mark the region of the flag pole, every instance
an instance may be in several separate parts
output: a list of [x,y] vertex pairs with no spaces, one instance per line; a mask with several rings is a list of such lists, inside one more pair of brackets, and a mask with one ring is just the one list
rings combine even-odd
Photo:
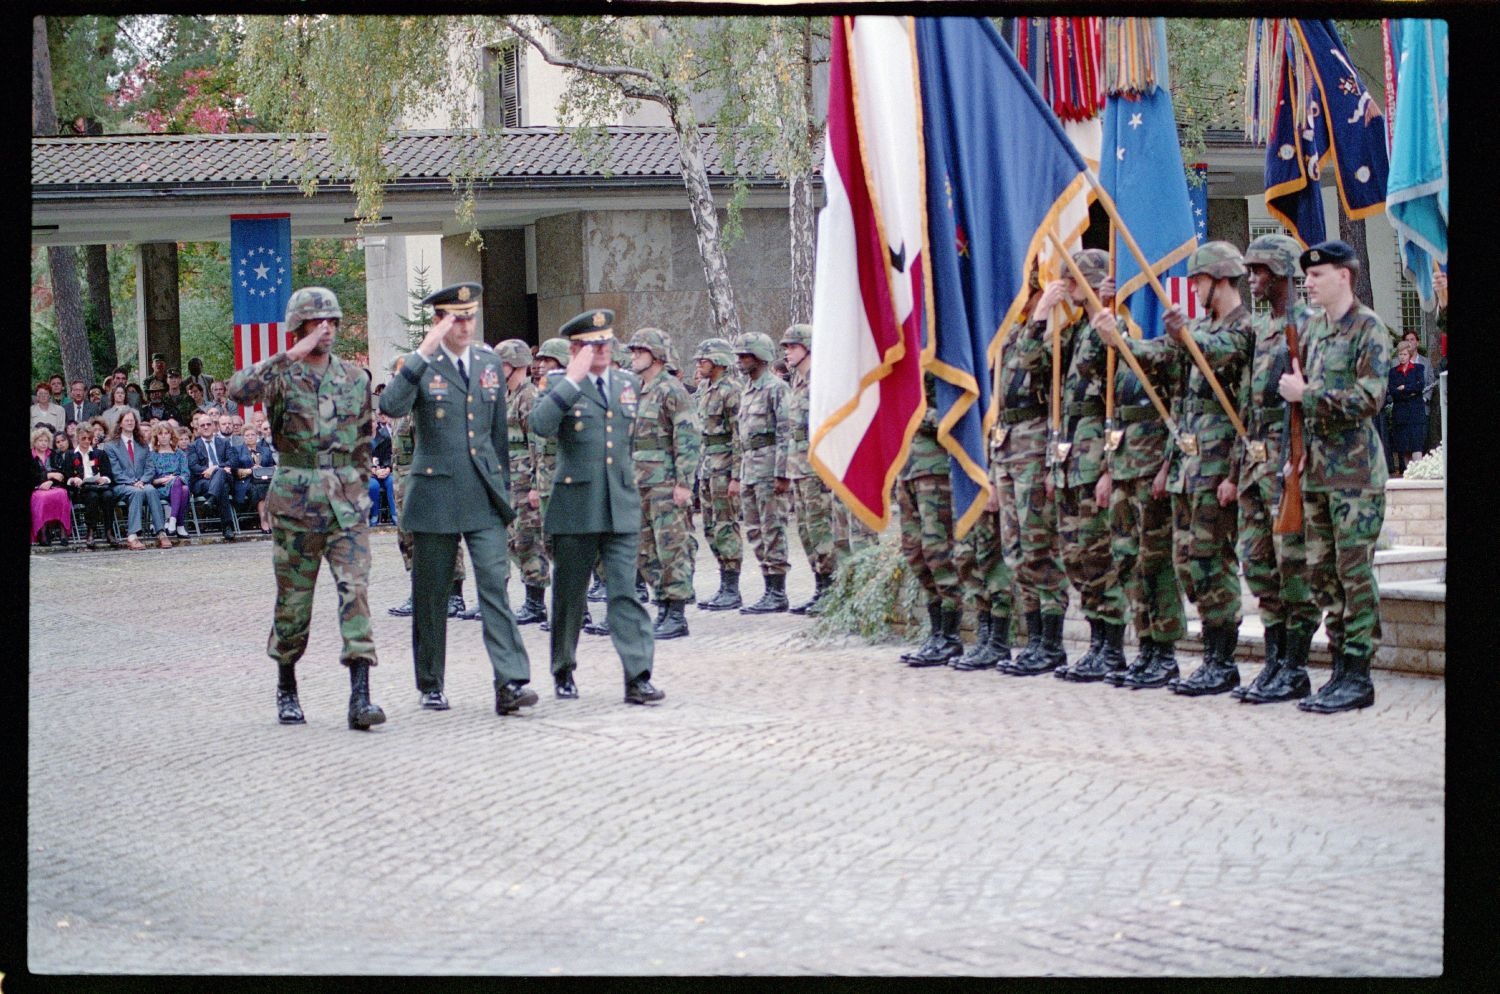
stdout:
[[[1151,267],[1120,214],[1112,199],[1091,170],[1085,169],[1084,175],[1097,194],[1099,202],[1105,209],[1161,302],[1169,309],[1175,306]],[[1181,340],[1198,368],[1208,382],[1220,404],[1241,439],[1247,438],[1247,433],[1234,406],[1230,401],[1191,333],[1183,333]]]
[[[1178,434],[1178,426],[1136,358],[1130,350],[1124,336],[1121,334],[1121,355],[1140,381],[1150,400],[1174,437]],[[1064,258],[1075,279],[1084,290],[1090,302],[1098,309],[1104,309],[1102,304],[1069,255],[1063,253]],[[1062,253],[1062,247],[1060,242],[1052,231],[1048,230],[1047,235],[1053,242],[1058,251]]]

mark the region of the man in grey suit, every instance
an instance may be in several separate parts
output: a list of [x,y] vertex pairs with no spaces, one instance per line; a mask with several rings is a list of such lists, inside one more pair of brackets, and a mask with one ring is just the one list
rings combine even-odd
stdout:
[[640,380],[628,370],[611,368],[614,312],[602,309],[582,313],[562,326],[559,333],[570,340],[570,360],[565,370],[551,372],[530,416],[530,428],[542,437],[557,437],[557,458],[543,530],[553,541],[553,614],[551,630],[551,666],[558,698],[578,697],[572,674],[591,566],[602,558],[609,632],[624,669],[626,703],[644,704],[665,698],[649,681],[655,652],[650,615],[637,599],[635,585],[641,516],[640,492],[635,482],[630,438],[640,392]]
[[172,544],[165,530],[165,514],[159,494],[151,483],[153,463],[151,452],[140,431],[138,417],[132,409],[120,414],[110,441],[105,448],[110,466],[109,475],[113,482],[111,492],[116,499],[127,502],[127,547],[133,550],[143,549],[144,545],[138,537],[142,527],[142,504],[149,510],[150,524],[161,548],[171,548]]
[[471,343],[481,287],[473,283],[461,283],[436,291],[421,302],[434,308],[435,322],[415,351],[407,356],[379,399],[380,410],[394,418],[411,414],[415,444],[402,511],[402,527],[413,535],[412,588],[413,649],[417,684],[423,708],[445,711],[450,706],[443,692],[449,595],[460,535],[466,542],[480,600],[483,637],[494,673],[495,711],[502,716],[537,703],[537,694],[525,686],[530,680],[529,661],[508,598],[507,528],[517,515],[509,504],[509,462],[505,386],[497,355]]

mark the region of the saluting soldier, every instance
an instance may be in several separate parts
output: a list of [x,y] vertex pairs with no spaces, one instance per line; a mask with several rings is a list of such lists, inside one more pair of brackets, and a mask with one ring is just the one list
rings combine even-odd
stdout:
[[508,433],[501,362],[493,351],[471,343],[481,290],[477,283],[462,283],[436,290],[421,302],[434,310],[435,322],[380,397],[380,409],[394,418],[411,413],[416,435],[403,522],[413,535],[413,653],[417,687],[423,708],[442,711],[450,707],[444,692],[447,616],[444,591],[461,538],[474,562],[484,644],[494,673],[495,712],[504,716],[536,703],[537,694],[525,686],[530,680],[529,660],[508,601],[508,527],[517,516],[510,504]]
[[1256,597],[1265,633],[1265,665],[1251,684],[1232,690],[1231,696],[1256,704],[1305,698],[1312,692],[1306,667],[1311,641],[1321,619],[1307,583],[1305,546],[1302,531],[1275,535],[1273,525],[1281,501],[1287,407],[1279,391],[1281,375],[1291,370],[1286,329],[1289,323],[1304,329],[1311,311],[1297,298],[1295,282],[1301,246],[1289,236],[1272,234],[1258,237],[1246,248],[1245,259],[1252,298],[1269,304],[1270,314],[1254,316],[1255,350],[1251,371],[1249,403],[1242,413],[1249,437],[1236,446],[1230,476],[1235,485],[1238,506],[1239,556],[1247,585]]
[[696,369],[700,385],[695,397],[703,444],[698,474],[705,536],[720,568],[720,587],[712,599],[697,604],[700,609],[715,611],[736,609],[742,606],[739,584],[742,556],[740,525],[740,499],[730,494],[730,484],[739,482],[743,450],[738,428],[742,387],[731,371],[736,363],[729,343],[721,338],[708,338],[701,343],[695,353]]
[[1198,247],[1189,259],[1188,273],[1198,300],[1208,313],[1189,327],[1180,307],[1164,312],[1165,336],[1136,344],[1133,349],[1154,382],[1162,382],[1162,372],[1174,365],[1182,371],[1176,388],[1179,435],[1170,463],[1167,484],[1173,507],[1174,563],[1182,590],[1196,606],[1202,621],[1203,662],[1189,677],[1166,684],[1174,692],[1188,697],[1226,693],[1240,684],[1235,654],[1240,616],[1240,584],[1236,554],[1237,508],[1229,475],[1236,434],[1233,426],[1203,373],[1183,350],[1182,341],[1190,334],[1230,400],[1246,395],[1255,334],[1236,281],[1246,272],[1240,251],[1228,242],[1212,241]]
[[546,620],[545,590],[549,582],[549,567],[541,526],[540,500],[535,487],[535,439],[529,428],[529,416],[538,394],[529,376],[533,358],[530,347],[520,338],[502,341],[495,349],[506,384],[508,444],[511,473],[511,504],[518,514],[509,534],[509,552],[521,575],[526,597],[515,617],[518,626]]
[[571,356],[565,371],[549,373],[549,385],[531,414],[531,429],[540,436],[558,438],[557,466],[543,529],[552,538],[554,555],[551,651],[553,676],[559,698],[576,698],[576,646],[584,612],[588,575],[594,563],[602,559],[606,590],[609,633],[624,670],[626,703],[645,704],[665,698],[651,682],[655,648],[650,617],[635,595],[634,584],[641,523],[641,501],[634,474],[630,437],[639,399],[640,381],[632,372],[611,367],[614,311],[599,309],[584,312],[560,327],[559,334],[568,338]]
[[317,577],[322,561],[326,558],[336,586],[343,662],[349,671],[351,690],[347,719],[349,728],[364,730],[387,720],[383,710],[369,700],[369,668],[377,664],[367,601],[370,556],[368,516],[371,505],[368,490],[372,428],[371,381],[364,371],[331,353],[342,313],[335,295],[324,287],[297,289],[288,300],[286,324],[297,338],[293,346],[233,375],[227,393],[240,405],[266,404],[278,462],[265,502],[273,523],[273,565],[278,593],[267,653],[278,663],[277,712],[281,724],[305,723],[297,692],[294,667],[305,651]]
[[833,495],[812,469],[809,457],[810,435],[810,375],[813,359],[811,350],[812,326],[807,324],[792,324],[784,333],[780,342],[791,377],[787,397],[789,436],[787,469],[800,540],[814,576],[815,590],[810,600],[790,609],[792,614],[820,614],[820,603],[830,587],[836,566],[833,526]]
[[1304,532],[1308,576],[1328,633],[1334,668],[1329,681],[1297,705],[1303,710],[1322,714],[1368,707],[1375,701],[1369,667],[1380,637],[1379,594],[1373,567],[1374,548],[1384,521],[1387,468],[1372,420],[1383,404],[1390,364],[1391,335],[1379,316],[1356,300],[1352,287],[1359,268],[1357,255],[1346,242],[1331,240],[1312,246],[1299,257],[1313,309],[1300,342],[1298,365],[1280,378],[1280,393],[1288,402],[1301,405],[1305,454],[1304,466],[1287,469],[1302,472]]
[[746,333],[735,347],[739,365],[747,381],[740,399],[740,428],[743,450],[740,480],[730,483],[730,495],[742,497],[746,533],[761,568],[765,586],[763,595],[756,603],[740,608],[740,613],[753,614],[787,611],[789,605],[784,589],[789,563],[785,530],[791,481],[787,476],[789,437],[786,384],[771,371],[775,348],[767,334]]
[[698,469],[701,435],[695,419],[694,404],[683,385],[665,366],[672,353],[668,334],[656,328],[638,329],[627,346],[633,357],[632,370],[642,382],[631,438],[635,477],[641,496],[642,517],[637,567],[655,591],[659,609],[653,631],[656,640],[678,638],[690,634],[684,612],[686,603],[694,598],[693,578],[697,543],[691,524],[692,485]]

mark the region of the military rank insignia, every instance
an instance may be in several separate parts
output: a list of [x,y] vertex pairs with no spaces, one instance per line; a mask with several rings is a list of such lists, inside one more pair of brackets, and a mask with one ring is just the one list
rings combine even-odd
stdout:
[[620,396],[620,401],[622,405],[634,405],[637,401],[637,397],[633,387],[627,385],[622,390]]

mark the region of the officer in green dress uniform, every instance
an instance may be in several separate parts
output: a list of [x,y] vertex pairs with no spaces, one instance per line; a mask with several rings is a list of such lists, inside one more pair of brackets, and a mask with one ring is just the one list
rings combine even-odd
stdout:
[[445,711],[449,705],[443,691],[446,656],[447,594],[460,537],[466,542],[478,590],[484,641],[494,673],[495,710],[503,716],[535,703],[538,696],[524,685],[530,681],[529,661],[507,598],[508,563],[507,528],[517,515],[510,505],[507,411],[501,364],[494,352],[471,344],[481,288],[478,284],[461,283],[436,291],[421,302],[434,308],[435,323],[381,396],[380,409],[394,418],[411,413],[416,437],[403,522],[413,535],[413,650],[417,684],[423,708]]
[[626,703],[643,704],[661,700],[666,696],[649,681],[655,654],[651,618],[634,593],[641,522],[641,503],[634,472],[630,441],[641,385],[634,373],[611,366],[614,312],[601,309],[583,312],[563,325],[558,332],[570,340],[571,357],[565,370],[549,374],[547,391],[538,398],[529,422],[537,435],[557,438],[557,459],[544,526],[554,551],[551,666],[558,698],[576,698],[576,647],[584,611],[589,572],[596,561],[602,559],[607,596],[607,625],[624,670]]

